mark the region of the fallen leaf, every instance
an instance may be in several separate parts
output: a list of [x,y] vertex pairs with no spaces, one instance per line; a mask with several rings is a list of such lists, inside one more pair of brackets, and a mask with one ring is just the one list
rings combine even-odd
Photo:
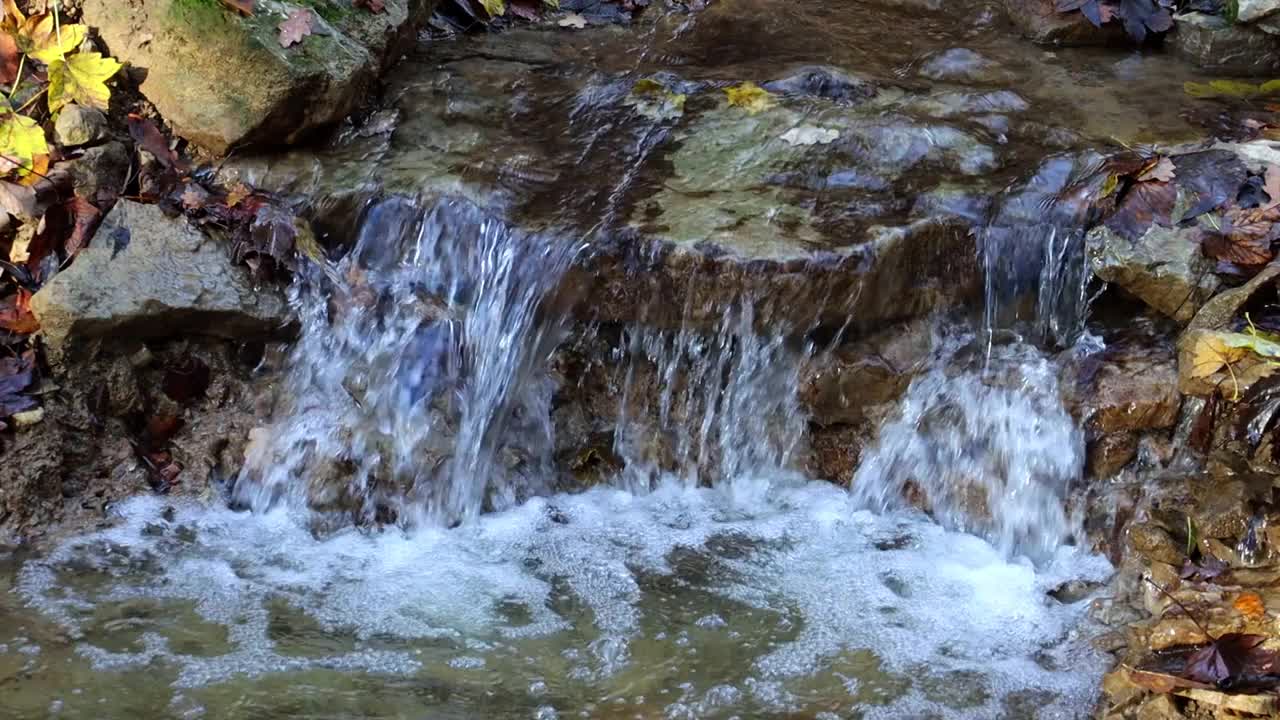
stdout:
[[803,145],[828,144],[839,138],[839,130],[824,128],[808,125],[804,125],[787,130],[780,138],[791,145]]
[[7,33],[0,33],[0,84],[11,86],[17,78],[21,60],[21,53],[13,36]]
[[385,4],[384,0],[354,0],[353,5],[354,7],[366,9],[374,13],[380,13],[385,12]]
[[1175,166],[1171,159],[1167,157],[1163,157],[1152,161],[1139,173],[1137,180],[1140,182],[1152,181],[1167,182],[1171,182],[1175,176]]
[[1237,347],[1231,347],[1226,344],[1221,333],[1206,332],[1198,336],[1193,347],[1192,360],[1192,366],[1188,375],[1193,378],[1202,378],[1210,376],[1227,366],[1240,360],[1247,354],[1245,349]]
[[15,234],[10,248],[9,261],[15,264],[26,264],[31,257],[30,246],[36,235],[36,224],[29,222],[23,224]]
[[136,114],[131,113],[128,117],[127,122],[130,134],[136,144],[156,158],[166,168],[173,169],[179,173],[185,173],[188,169],[176,153],[171,149],[167,140],[153,121]]
[[299,43],[313,32],[314,21],[312,13],[308,8],[298,8],[291,12],[287,19],[278,25],[279,33],[279,43],[282,47],[287,48]]
[[122,65],[113,58],[105,57],[96,52],[79,52],[64,59],[54,60],[49,66],[48,104],[51,112],[57,112],[72,102],[106,111],[110,100],[110,92],[105,83],[121,69]]
[[224,5],[233,10],[243,15],[248,16],[253,15],[255,7],[255,0],[221,0]]
[[491,18],[504,15],[505,11],[505,4],[504,0],[479,0],[480,4]]
[[22,39],[18,41],[19,48],[38,61],[48,64],[63,59],[79,47],[87,35],[88,28],[81,24],[74,24],[57,26],[53,15],[44,15],[30,30],[27,37],[30,45],[24,49]]
[[29,309],[30,291],[20,290],[16,293],[0,300],[0,327],[17,334],[29,334],[39,330],[39,323]]
[[39,213],[39,205],[35,190],[29,186],[15,183],[0,181],[0,209],[17,218],[27,220],[34,220]]
[[67,257],[73,257],[82,249],[86,247],[100,224],[102,217],[102,211],[86,199],[76,194],[64,205],[73,220],[73,230],[64,245],[64,251]]
[[1255,592],[1248,591],[1240,594],[1232,603],[1234,608],[1246,616],[1253,618],[1259,618],[1266,614],[1266,609],[1262,597]]
[[585,17],[576,13],[569,13],[558,22],[559,27],[582,29],[586,27],[587,23]]
[[225,202],[228,207],[235,208],[252,194],[252,189],[244,183],[240,181],[228,191]]
[[16,171],[20,174],[29,173],[33,168],[33,160],[38,155],[50,153],[43,129],[31,118],[11,111],[0,117],[0,173],[8,173]]
[[1217,638],[1207,645],[1188,656],[1183,675],[1192,680],[1222,686],[1234,678],[1245,676],[1255,677],[1269,675],[1276,670],[1277,654],[1260,646],[1267,640],[1263,635],[1237,633],[1228,633]]
[[756,114],[773,107],[777,104],[774,96],[770,93],[751,82],[745,82],[739,85],[726,88],[725,92],[730,106],[742,108],[750,114]]
[[1206,256],[1219,260],[1245,266],[1258,266],[1266,264],[1274,257],[1271,247],[1270,231],[1272,226],[1268,224],[1261,227],[1262,234],[1256,234],[1251,230],[1260,228],[1251,225],[1244,229],[1230,234],[1216,233],[1207,233],[1203,238],[1202,247]]
[[645,78],[636,82],[625,102],[636,108],[638,113],[657,121],[673,120],[682,116],[687,98],[686,94],[673,92],[661,83],[653,79]]
[[184,421],[178,416],[167,414],[160,414],[148,418],[143,432],[142,443],[145,448],[158,449],[171,440],[183,427]]

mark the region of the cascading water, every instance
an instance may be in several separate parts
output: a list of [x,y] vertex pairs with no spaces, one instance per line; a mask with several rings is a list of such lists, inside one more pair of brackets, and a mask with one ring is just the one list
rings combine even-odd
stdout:
[[985,361],[955,339],[946,342],[933,367],[914,380],[903,399],[899,416],[881,429],[878,445],[861,463],[853,481],[853,494],[863,505],[882,512],[914,502],[923,505],[945,526],[981,535],[1007,554],[1024,553],[1036,559],[1047,558],[1076,531],[1063,508],[1067,486],[1082,475],[1084,464],[1084,436],[1063,406],[1057,379],[1058,367],[1033,347],[1022,345],[1000,347]]
[[726,309],[718,327],[701,332],[686,325],[676,332],[637,327],[630,331],[614,449],[626,463],[624,487],[647,490],[665,470],[692,487],[722,483],[736,491],[749,492],[760,480],[794,470],[794,461],[806,438],[807,417],[797,397],[801,368],[812,347],[797,347],[786,334],[760,335],[755,326],[756,304],[743,300]]
[[292,407],[258,439],[234,492],[236,499],[261,512],[287,497],[295,506],[349,511],[360,521],[398,519],[411,524],[425,519],[447,523],[475,517],[484,506],[499,510],[549,488],[551,438],[548,417],[551,386],[545,372],[547,357],[558,340],[558,321],[539,312],[541,303],[574,256],[577,247],[554,237],[518,233],[463,201],[443,201],[424,212],[410,199],[392,198],[370,207],[352,252],[337,266],[337,282],[317,270],[293,287],[293,303],[304,325],[293,356],[287,394]]

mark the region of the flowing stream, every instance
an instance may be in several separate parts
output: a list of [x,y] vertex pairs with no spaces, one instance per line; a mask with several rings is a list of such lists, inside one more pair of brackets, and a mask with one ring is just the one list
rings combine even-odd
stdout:
[[[1083,479],[1084,434],[1060,398],[1060,358],[1098,349],[1090,329],[1080,199],[1098,178],[1094,145],[1194,135],[1168,101],[1194,73],[1168,60],[1089,49],[1059,56],[1018,41],[982,2],[908,15],[886,3],[719,2],[697,15],[651,9],[636,25],[571,32],[555,26],[425,42],[389,80],[387,114],[400,118],[394,132],[344,132],[330,148],[243,166],[245,176],[334,211],[319,219],[334,259],[302,269],[289,292],[303,327],[280,384],[284,405],[252,438],[244,470],[204,500],[140,496],[115,509],[116,522],[38,553],[0,556],[0,716],[22,718],[1088,718],[1108,659],[1089,647],[1088,597],[1056,590],[1104,582],[1112,567],[1087,550],[1066,501]],[[811,414],[800,393],[807,371],[854,337],[912,318],[932,318],[932,351],[863,452],[850,488],[814,479],[808,468]],[[664,275],[633,292],[630,279],[714,245],[701,264],[747,258],[682,285]],[[722,107],[723,86],[745,79],[764,84],[790,105],[756,115]],[[959,223],[968,251],[896,251],[894,232],[930,232]],[[832,143],[793,147],[776,137],[811,124],[837,134]],[[604,390],[577,404],[564,399],[597,375]],[[590,452],[564,449],[569,436],[603,437]],[[856,284],[814,273],[856,267]],[[598,469],[590,483],[571,479],[586,465]]]

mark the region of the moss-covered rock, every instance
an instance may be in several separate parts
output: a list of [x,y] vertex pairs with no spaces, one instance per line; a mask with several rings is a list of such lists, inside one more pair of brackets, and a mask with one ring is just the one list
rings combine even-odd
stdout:
[[[84,0],[84,18],[97,29],[112,54],[147,73],[140,89],[181,135],[212,152],[221,154],[234,147],[292,144],[314,130],[335,123],[353,111],[377,75],[402,52],[430,11],[433,0],[387,0],[383,14],[353,7],[352,0],[262,0],[251,18],[236,15],[216,0]],[[278,25],[299,7],[309,7],[314,14],[315,31],[291,48],[280,47]]]

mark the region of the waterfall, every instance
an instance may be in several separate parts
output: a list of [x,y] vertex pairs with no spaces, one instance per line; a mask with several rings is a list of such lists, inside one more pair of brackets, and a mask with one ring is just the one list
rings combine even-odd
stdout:
[[314,267],[293,285],[291,300],[302,321],[301,337],[292,354],[281,419],[253,443],[247,465],[235,485],[234,498],[259,511],[286,500],[297,506],[354,514],[357,521],[458,522],[489,508],[508,507],[539,491],[551,476],[549,403],[553,386],[544,369],[562,322],[539,311],[579,248],[557,236],[520,233],[468,203],[444,200],[424,211],[410,198],[391,198],[370,207],[352,249],[337,267],[338,283]]
[[798,400],[801,367],[814,348],[781,332],[766,336],[759,334],[755,325],[758,303],[742,298],[725,308],[720,324],[708,332],[689,327],[687,322],[675,331],[638,326],[630,330],[615,448],[628,467],[622,483],[635,490],[649,487],[665,470],[689,486],[727,484],[736,492],[751,492],[760,480],[789,471],[806,437],[808,418]]
[[859,505],[879,511],[922,504],[943,526],[984,536],[1007,555],[1024,554],[1041,561],[1076,532],[1063,507],[1067,486],[1082,473],[1084,465],[1084,435],[1062,405],[1055,364],[1032,346],[1017,344],[997,348],[990,358],[977,357],[971,342],[958,338],[947,340],[932,367],[913,381],[901,403],[900,415],[882,428],[877,446],[862,462],[853,480],[853,492]]

